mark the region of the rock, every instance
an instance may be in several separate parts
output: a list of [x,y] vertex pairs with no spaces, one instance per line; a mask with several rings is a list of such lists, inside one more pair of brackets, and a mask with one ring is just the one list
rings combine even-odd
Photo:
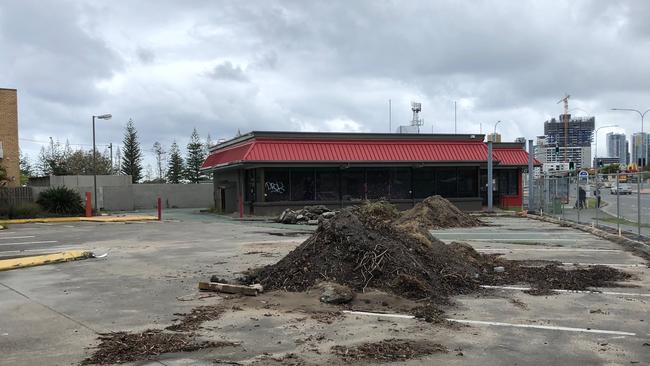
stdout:
[[304,206],[303,210],[309,213],[313,214],[317,216],[325,212],[329,212],[330,211],[326,206],[322,205],[314,205],[312,206]]
[[314,219],[310,220],[308,220],[307,224],[310,225],[318,225],[319,221],[320,220]]
[[294,224],[298,221],[297,216],[294,211],[289,210],[289,211],[284,214],[284,217],[281,223],[290,224]]
[[354,297],[354,292],[348,287],[343,285],[327,282],[325,282],[318,285],[318,287],[322,290],[320,297],[320,301],[325,303],[332,304],[340,304],[349,303]]
[[302,214],[298,214],[296,217],[297,220],[300,221],[305,219],[305,216]]
[[501,266],[496,266],[498,267],[494,267],[494,272],[500,273],[505,271],[505,268]]
[[327,211],[329,212],[324,212],[320,215],[325,219],[327,219],[331,218],[336,215],[336,212],[332,211]]

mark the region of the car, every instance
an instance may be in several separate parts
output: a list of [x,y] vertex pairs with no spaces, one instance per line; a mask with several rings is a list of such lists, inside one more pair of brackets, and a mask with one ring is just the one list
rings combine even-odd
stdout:
[[618,185],[614,184],[612,184],[610,191],[611,194],[632,194],[632,189],[630,184],[628,183],[620,183],[619,181]]

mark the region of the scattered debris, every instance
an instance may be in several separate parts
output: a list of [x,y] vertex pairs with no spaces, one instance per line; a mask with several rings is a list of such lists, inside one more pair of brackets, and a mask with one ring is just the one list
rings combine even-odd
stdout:
[[333,311],[335,312],[315,312],[311,314],[311,318],[321,323],[330,324],[331,324],[336,320],[342,317],[343,317],[343,313],[338,311]]
[[354,296],[354,292],[350,288],[346,286],[330,282],[324,282],[317,285],[321,290],[320,301],[324,303],[335,304],[341,304],[348,303],[353,300]]
[[100,343],[96,348],[95,352],[89,357],[82,361],[81,365],[88,365],[97,364],[101,365],[116,364],[155,359],[160,355],[164,353],[177,352],[189,352],[207,348],[213,348],[231,346],[237,345],[230,342],[200,341],[193,335],[181,333],[168,333],[161,330],[150,329],[137,333],[119,332],[103,334],[99,337]]
[[509,301],[510,303],[519,308],[525,310],[529,309],[528,308],[527,304],[520,300],[515,298],[511,298]]
[[182,317],[179,323],[167,327],[166,330],[181,332],[194,331],[200,328],[202,323],[208,321],[216,320],[224,313],[224,308],[219,306],[201,306],[193,309],[187,314],[173,314]]
[[304,208],[299,210],[285,209],[276,220],[277,222],[287,224],[303,224],[316,225],[321,222],[331,218],[337,213],[322,205],[315,205],[313,206],[304,206]]
[[250,296],[256,296],[259,292],[263,292],[263,287],[258,284],[249,286],[243,285],[237,285],[224,283],[208,282],[199,282],[198,289],[204,291],[213,291],[234,294],[242,294]]
[[474,227],[483,225],[480,220],[462,211],[446,199],[437,195],[429,197],[418,203],[412,208],[402,213],[401,217],[394,222],[398,225],[408,229],[410,228],[423,227],[428,230],[444,228],[461,227]]
[[348,363],[359,361],[372,362],[393,362],[419,358],[428,355],[441,352],[446,353],[448,352],[447,348],[440,344],[422,340],[392,339],[388,339],[379,342],[367,343],[352,347],[338,345],[331,347],[331,351]]
[[425,320],[426,322],[439,324],[442,323],[447,323],[448,321],[446,320],[444,311],[438,308],[432,304],[428,304],[422,306],[416,307],[411,310],[411,314],[416,317],[414,318]]
[[590,309],[589,312],[591,314],[598,314],[607,315],[610,313],[603,311],[603,310],[599,308],[600,309],[594,309],[596,310]]

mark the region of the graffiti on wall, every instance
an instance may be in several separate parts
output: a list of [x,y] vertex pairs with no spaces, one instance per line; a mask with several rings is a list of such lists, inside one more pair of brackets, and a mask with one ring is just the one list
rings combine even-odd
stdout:
[[281,194],[285,192],[285,187],[283,183],[284,182],[279,181],[277,182],[266,182],[265,185],[266,192],[269,193]]

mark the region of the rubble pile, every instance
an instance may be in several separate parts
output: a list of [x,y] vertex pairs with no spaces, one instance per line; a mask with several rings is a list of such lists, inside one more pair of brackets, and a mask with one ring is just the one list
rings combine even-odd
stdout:
[[337,212],[329,209],[323,205],[315,205],[311,206],[304,206],[304,208],[299,210],[285,209],[282,213],[276,220],[277,222],[285,224],[306,224],[315,225],[325,220],[332,218]]
[[418,203],[412,208],[402,213],[401,217],[395,220],[395,224],[403,227],[408,230],[413,229],[419,226],[429,230],[436,229],[458,227],[473,227],[482,225],[481,221],[460,210],[448,200],[437,195],[429,197]]

